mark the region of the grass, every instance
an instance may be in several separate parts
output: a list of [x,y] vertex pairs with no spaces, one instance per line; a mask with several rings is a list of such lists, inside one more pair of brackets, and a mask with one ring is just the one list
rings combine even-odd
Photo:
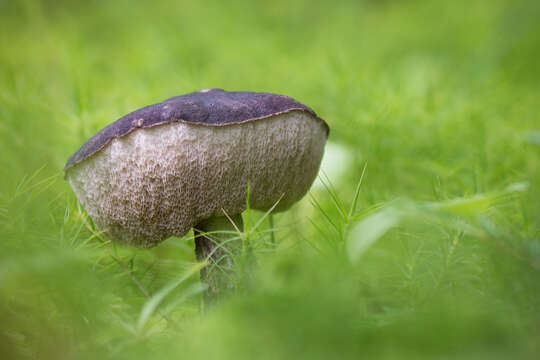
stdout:
[[[540,122],[538,111],[540,88],[540,7],[537,1],[402,1],[274,2],[121,2],[26,1],[0,1],[0,328],[1,358],[80,359],[168,359],[172,358],[275,359],[382,358],[535,359],[540,350]],[[237,291],[203,312],[192,235],[170,240],[151,250],[116,247],[96,231],[61,174],[66,159],[96,131],[127,112],[178,94],[209,87],[286,93],[311,106],[331,125],[330,143],[326,173],[306,198],[287,213],[273,215],[273,232],[265,218],[253,232],[240,235],[253,252],[253,264],[244,268]],[[265,214],[250,212],[243,220],[255,225]]]

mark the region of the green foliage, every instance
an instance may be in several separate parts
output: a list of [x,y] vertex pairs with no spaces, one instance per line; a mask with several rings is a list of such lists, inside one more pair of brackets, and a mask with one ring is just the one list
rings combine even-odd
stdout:
[[[540,350],[540,125],[538,107],[540,96],[540,8],[537,1],[484,0],[460,1],[354,1],[320,2],[297,1],[175,2],[82,1],[0,1],[0,318],[0,358],[83,359],[257,358],[262,359],[454,358],[477,359],[535,358]],[[208,309],[200,305],[205,285],[199,281],[191,233],[146,250],[117,247],[97,231],[61,175],[66,159],[97,130],[129,111],[183,93],[210,87],[238,90],[267,91],[288,94],[309,105],[331,125],[330,141],[348,154],[349,160],[333,158],[334,170],[342,160],[345,171],[321,173],[320,185],[290,211],[270,216],[250,210],[243,215],[246,229],[235,238],[242,243],[236,291]]]

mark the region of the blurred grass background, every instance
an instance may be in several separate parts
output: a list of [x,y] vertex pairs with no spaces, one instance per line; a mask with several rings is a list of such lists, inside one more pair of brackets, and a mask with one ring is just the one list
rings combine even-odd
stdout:
[[[451,1],[204,1],[0,1],[0,353],[2,358],[79,359],[168,359],[172,358],[275,359],[382,358],[536,359],[540,350],[540,86],[540,1],[485,0]],[[140,287],[153,294],[196,267],[191,238],[170,239],[152,250],[116,248],[99,239],[61,174],[67,157],[99,129],[128,112],[173,96],[209,87],[285,93],[307,104],[329,122],[331,148],[327,187],[320,185],[291,211],[276,216],[275,246],[262,230],[253,236],[256,264],[238,291],[212,308],[202,312],[199,295],[193,295],[198,280],[196,274],[173,289],[145,322],[140,314],[149,304]],[[364,166],[365,170],[355,211],[349,213]],[[352,248],[366,249],[351,257]]]

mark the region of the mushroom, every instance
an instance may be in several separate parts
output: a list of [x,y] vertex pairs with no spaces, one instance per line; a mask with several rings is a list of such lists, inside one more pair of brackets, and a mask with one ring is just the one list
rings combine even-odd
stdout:
[[[207,89],[173,98],[142,108],[123,117],[101,130],[70,157],[64,169],[66,178],[81,203],[98,228],[104,230],[108,237],[117,242],[144,248],[152,247],[172,236],[181,237],[194,227],[196,257],[227,268],[231,267],[230,251],[234,251],[231,230],[243,229],[241,213],[245,210],[248,185],[250,190],[250,207],[257,210],[278,212],[288,209],[305,195],[317,175],[329,130],[328,125],[312,109],[289,97],[270,93],[240,92],[228,92],[221,89]],[[217,292],[224,286],[231,286],[208,268],[201,270],[201,278],[208,283],[210,292]]]

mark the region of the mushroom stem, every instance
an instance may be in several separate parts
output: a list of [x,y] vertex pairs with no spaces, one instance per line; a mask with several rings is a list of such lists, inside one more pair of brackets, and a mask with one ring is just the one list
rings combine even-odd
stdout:
[[209,264],[201,270],[200,275],[202,281],[208,284],[208,289],[205,295],[206,300],[216,298],[218,294],[234,288],[235,283],[233,270],[233,257],[240,254],[241,248],[241,243],[239,231],[243,231],[243,221],[240,213],[229,218],[225,216],[219,217],[213,217],[202,221],[194,227],[195,246],[196,256],[199,261],[207,260]]

